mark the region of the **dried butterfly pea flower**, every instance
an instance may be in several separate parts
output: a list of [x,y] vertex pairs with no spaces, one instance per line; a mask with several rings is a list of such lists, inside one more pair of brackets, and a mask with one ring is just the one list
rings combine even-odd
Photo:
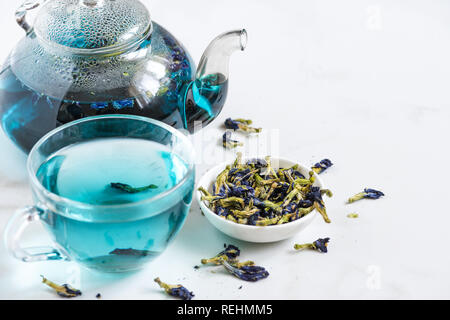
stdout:
[[295,213],[288,213],[284,215],[278,220],[277,224],[283,224],[289,222],[294,216],[295,218]]
[[143,257],[148,256],[154,254],[154,252],[147,250],[138,250],[130,248],[126,249],[120,249],[116,248],[116,249],[108,253],[112,255],[117,255],[132,256]]
[[248,224],[248,220],[249,219],[245,218],[238,217],[237,219],[237,223],[240,224]]
[[292,202],[286,206],[283,210],[282,214],[293,213],[297,210],[299,206],[298,203],[294,202]]
[[[288,169],[282,172],[284,177],[285,177],[286,181],[287,182],[291,184],[295,183],[294,182],[294,171],[292,169]],[[303,177],[304,179],[304,176]]]
[[260,211],[260,209],[256,208],[252,209],[240,210],[231,210],[231,212],[235,217],[240,218],[248,218],[252,216]]
[[226,197],[224,196],[219,195],[215,196],[211,196],[213,195],[207,196],[204,195],[202,196],[201,197],[202,202],[204,200],[209,202],[213,202],[219,200],[219,199],[223,199]]
[[254,176],[255,181],[256,185],[261,186],[271,185],[272,183],[277,182],[278,182],[278,179],[265,179],[262,177],[257,173],[255,173]]
[[256,213],[251,216],[247,219],[247,224],[252,225],[256,225],[256,224],[260,217],[260,213],[258,213],[260,212]]
[[278,222],[281,218],[278,216],[277,216],[273,218],[267,218],[261,219],[256,222],[256,226],[268,226],[277,224]]
[[306,208],[300,208],[297,210],[296,215],[294,220],[299,219],[305,216],[314,210],[316,208],[313,206]]
[[294,178],[305,179],[305,176],[298,171],[296,170],[291,171],[293,172],[293,176]]
[[333,163],[328,159],[324,159],[314,165],[312,168],[312,170],[319,174],[323,172],[327,169],[333,165]]
[[332,197],[333,196],[333,192],[332,194],[331,190],[327,189],[322,189],[320,190],[321,194],[321,195],[325,195],[324,194],[328,196],[328,197]]
[[312,179],[298,178],[296,178],[294,181],[294,183],[301,186],[306,186],[311,185],[315,182],[310,180]]
[[233,121],[235,121],[247,124],[247,125],[251,125],[253,122],[253,121],[249,119],[237,118]]
[[218,265],[222,264],[223,259],[224,260],[229,260],[234,261],[240,254],[240,249],[237,247],[233,245],[227,245],[224,250],[220,252],[215,256],[211,258],[207,259],[202,259],[201,262],[203,264],[214,264]]
[[238,130],[239,128],[239,122],[235,121],[230,118],[227,118],[224,123],[226,128],[229,129],[234,130]]
[[268,200],[270,196],[271,198],[272,193],[274,192],[276,188],[278,183],[277,182],[273,182],[270,186],[270,188],[264,195],[264,199],[267,200]]
[[225,267],[225,269],[235,276],[243,280],[248,281],[257,281],[268,277],[269,274],[265,268],[259,266],[255,266],[255,262],[251,261],[239,262],[237,259],[240,254],[240,250],[236,246],[230,245],[226,245],[225,250],[221,252],[214,257],[209,259],[202,259],[201,262],[203,264],[210,264],[221,265]]
[[313,206],[313,202],[311,200],[305,199],[303,199],[298,202],[298,206],[301,208],[308,208],[312,206]]
[[294,187],[285,198],[283,202],[282,207],[287,207],[295,197],[299,194],[300,190],[294,186]]
[[[249,261],[241,262],[232,262],[232,265],[238,268],[240,268],[246,266],[253,266],[256,264],[252,261],[248,260]],[[237,261],[236,259],[235,261]]]
[[330,238],[326,237],[328,238],[320,238],[312,243],[300,244],[296,244],[294,245],[294,249],[297,250],[309,249],[316,250],[320,252],[325,253],[327,252],[327,246],[330,239]]
[[152,189],[157,189],[158,187],[157,185],[151,184],[147,186],[135,188],[130,186],[131,185],[120,183],[111,183],[110,185],[112,188],[120,190],[127,193],[138,193]]
[[373,199],[378,199],[382,196],[384,196],[384,193],[375,189],[365,188],[364,191],[357,194],[349,198],[348,201],[350,203],[360,200],[364,198]]
[[325,222],[329,223],[331,222],[327,214],[324,202],[323,201],[321,191],[319,187],[311,187],[311,191],[306,195],[306,199],[312,201],[314,204],[315,209],[321,214]]
[[312,171],[311,170],[309,179],[301,178],[296,178],[290,186],[288,195],[284,198],[283,206],[287,206],[294,198],[294,197],[298,199],[299,201],[303,200],[303,195],[309,193],[311,188],[311,187],[315,181],[314,171]]
[[237,208],[241,208],[241,209],[245,207],[245,203],[243,199],[238,197],[230,197],[228,198],[220,199],[217,201],[219,204],[221,206],[225,208],[231,208],[229,207]]
[[216,196],[222,197],[226,197],[229,189],[228,183],[227,182],[221,186],[219,190],[215,190],[214,184],[213,187],[213,195]]
[[154,279],[154,280],[159,286],[165,290],[165,292],[174,297],[176,297],[180,298],[184,300],[190,300],[195,296],[193,292],[188,290],[184,286],[180,285],[169,285],[161,281],[159,277]]
[[222,206],[216,206],[215,211],[215,213],[219,216],[223,217],[227,217],[231,212],[230,213],[229,209],[221,207]]
[[282,208],[280,204],[273,203],[272,201],[267,200],[261,201],[257,198],[253,198],[253,202],[255,206],[262,208],[267,208],[279,213],[281,213],[283,209]]
[[319,251],[325,253],[327,252],[327,246],[330,239],[331,238],[327,238],[329,237],[323,239],[321,238],[313,242],[314,248]]
[[254,196],[255,191],[253,187],[247,186],[243,185],[245,186],[231,186],[228,195],[231,196],[246,198]]
[[230,171],[230,166],[228,166],[217,176],[216,181],[213,187],[213,188],[215,192],[219,192],[222,188],[228,189],[226,182],[228,178],[228,175]]
[[203,194],[201,198],[202,201],[205,200],[209,202],[212,202],[217,200],[222,199],[226,197],[225,194],[215,195],[211,195],[207,190],[202,187],[199,187],[198,190]]
[[287,196],[287,192],[290,186],[289,183],[283,182],[275,182],[276,186],[271,194],[269,195],[268,200],[275,201],[280,201],[286,197]]
[[323,202],[315,201],[314,204],[315,209],[321,214],[323,218],[326,223],[331,223],[331,221],[328,216],[326,210],[325,206],[324,206]]
[[226,131],[223,135],[222,143],[223,147],[227,149],[231,149],[235,148],[239,146],[243,146],[244,145],[243,143],[236,140],[231,139],[231,133],[230,131]]
[[245,186],[245,182],[249,182],[248,181],[256,172],[257,174],[258,169],[253,170],[247,169],[244,170],[236,171],[229,179],[231,183],[235,183],[236,185],[240,185],[244,184]]
[[67,284],[59,285],[58,285],[42,276],[42,282],[50,287],[55,290],[58,295],[62,297],[69,298],[79,296],[83,293],[79,290],[74,288]]
[[266,156],[265,159],[267,164],[265,168],[265,173],[261,173],[265,176],[265,180],[268,176],[270,177],[274,177],[272,178],[278,179],[278,176],[275,170],[273,169],[271,160],[270,156]]
[[252,171],[248,168],[239,168],[235,167],[231,169],[228,174],[228,180],[231,180],[229,181],[234,182],[237,178],[241,178],[251,172]]
[[251,265],[238,267],[229,263],[225,261],[224,260],[223,265],[226,269],[228,271],[235,276],[242,280],[247,281],[255,282],[263,279],[268,277],[269,275],[268,271],[263,267]]
[[258,133],[262,131],[262,129],[260,128],[254,128],[249,126],[253,123],[252,122],[251,120],[239,119],[235,119],[227,118],[225,121],[225,126],[227,129],[236,130],[240,130],[251,133]]
[[246,165],[251,167],[258,168],[266,167],[267,165],[267,163],[265,159],[259,159],[253,158],[255,159],[251,159],[246,162]]
[[268,208],[264,208],[261,212],[259,212],[260,219],[267,218],[273,218],[279,214],[277,213],[275,213],[272,209]]

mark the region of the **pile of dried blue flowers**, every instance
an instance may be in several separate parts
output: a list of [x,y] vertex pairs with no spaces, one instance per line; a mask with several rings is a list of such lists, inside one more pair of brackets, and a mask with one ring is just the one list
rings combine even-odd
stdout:
[[200,263],[205,264],[222,265],[226,270],[238,278],[245,281],[250,281],[254,282],[268,277],[269,275],[268,271],[264,267],[258,266],[252,261],[239,262],[238,258],[240,254],[239,248],[233,245],[224,244],[225,249],[212,258],[202,259]]
[[[219,216],[234,222],[241,224],[261,226],[279,225],[300,219],[315,209],[320,213],[326,222],[330,222],[322,196],[325,194],[331,198],[332,192],[327,189],[322,189],[313,185],[315,181],[315,173],[313,168],[306,178],[298,169],[298,164],[288,168],[282,168],[275,170],[272,166],[270,156],[263,159],[253,159],[242,163],[242,156],[239,152],[233,164],[226,167],[217,177],[212,189],[212,194],[202,187],[198,188],[202,195],[201,200],[208,202],[209,208]],[[331,160],[319,168],[321,173],[325,167],[331,166]]]

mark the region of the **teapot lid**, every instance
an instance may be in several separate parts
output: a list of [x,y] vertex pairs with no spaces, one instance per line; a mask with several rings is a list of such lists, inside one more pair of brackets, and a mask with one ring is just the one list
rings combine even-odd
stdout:
[[34,24],[34,30],[37,36],[47,42],[70,48],[83,50],[110,48],[118,49],[145,39],[151,34],[152,26],[150,15],[146,7],[139,0],[49,0],[44,4],[37,17]]

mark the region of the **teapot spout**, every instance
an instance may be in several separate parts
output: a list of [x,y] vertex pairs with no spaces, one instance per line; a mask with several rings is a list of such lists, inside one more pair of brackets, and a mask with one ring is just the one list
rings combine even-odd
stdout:
[[234,51],[243,51],[247,43],[247,33],[245,29],[241,29],[224,33],[215,38],[209,45],[205,51],[200,61],[197,71],[195,80],[190,84],[185,96],[184,102],[184,114],[185,126],[190,132],[194,132],[196,128],[205,126],[213,120],[219,114],[222,109],[226,99],[228,90],[229,64],[230,57]]
[[227,80],[229,76],[229,60],[231,55],[236,51],[244,51],[247,43],[247,33],[245,29],[237,30],[224,33],[215,38],[209,45],[203,54],[197,70],[196,79],[200,80],[206,76],[215,74],[223,76]]

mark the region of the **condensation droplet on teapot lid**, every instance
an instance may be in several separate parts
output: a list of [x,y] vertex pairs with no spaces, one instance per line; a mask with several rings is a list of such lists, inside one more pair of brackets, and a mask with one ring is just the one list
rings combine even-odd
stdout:
[[34,28],[36,35],[45,42],[75,49],[96,49],[120,47],[135,43],[148,37],[151,31],[151,19],[148,11],[144,4],[137,0],[49,0],[43,6],[36,17]]

